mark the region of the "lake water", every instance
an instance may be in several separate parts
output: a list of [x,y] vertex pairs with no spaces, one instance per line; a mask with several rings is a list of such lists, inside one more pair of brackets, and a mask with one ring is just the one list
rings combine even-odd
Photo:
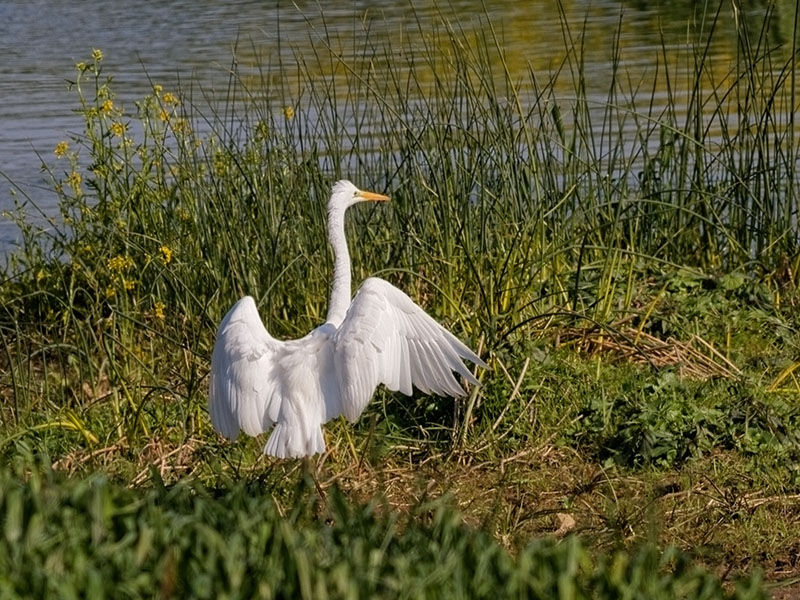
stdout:
[[[425,32],[441,26],[443,18],[467,31],[484,28],[488,19],[501,39],[511,75],[525,77],[531,68],[543,77],[563,61],[565,49],[563,20],[576,37],[583,30],[588,92],[605,100],[612,66],[612,39],[619,26],[621,52],[619,65],[633,76],[645,79],[660,58],[663,47],[679,50],[676,60],[692,56],[692,32],[703,25],[703,1],[684,0],[663,1],[562,1],[563,14],[554,0],[494,0],[484,12],[481,0],[452,0],[439,8],[432,2],[384,2],[363,0],[337,3],[336,8],[321,8],[317,2],[175,0],[158,2],[137,0],[98,3],[85,0],[13,0],[0,3],[0,72],[0,171],[18,186],[20,198],[28,195],[47,213],[53,213],[55,199],[40,168],[42,159],[54,164],[53,147],[83,126],[74,112],[76,96],[67,90],[67,80],[75,75],[74,63],[89,59],[92,47],[104,51],[104,70],[115,77],[114,88],[123,100],[140,97],[149,91],[153,81],[168,89],[191,84],[202,87],[211,97],[225,94],[235,42],[244,55],[258,54],[262,68],[270,72],[320,48],[320,32],[339,43],[344,54],[360,47],[359,37],[367,35],[412,45],[425,42]],[[732,1],[722,4],[716,39],[710,50],[710,59],[726,71],[735,59],[737,44]],[[775,9],[780,17],[768,35],[771,44],[791,43],[794,1],[778,1]],[[15,225],[0,219],[0,255],[18,238]],[[0,212],[13,206],[10,182],[0,184]],[[739,17],[761,23],[759,3],[749,3],[748,13]],[[710,2],[712,15],[718,4]]]

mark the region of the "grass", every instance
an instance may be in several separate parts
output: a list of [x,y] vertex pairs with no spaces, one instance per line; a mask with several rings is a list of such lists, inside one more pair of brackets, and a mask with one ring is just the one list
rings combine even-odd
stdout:
[[[158,86],[133,106],[121,106],[99,51],[76,67],[72,87],[86,127],[45,162],[61,211],[45,228],[25,220],[34,203],[19,195],[16,216],[24,241],[6,264],[0,298],[0,457],[20,469],[4,475],[13,494],[3,496],[7,592],[38,595],[69,580],[76,596],[123,578],[132,596],[169,592],[174,576],[184,590],[219,572],[220,590],[246,596],[263,583],[263,594],[315,594],[327,582],[330,595],[435,594],[458,572],[464,592],[498,584],[594,598],[620,585],[657,598],[642,575],[661,567],[665,595],[758,597],[758,574],[738,591],[717,582],[762,568],[775,581],[797,576],[798,501],[798,323],[797,142],[793,134],[795,54],[770,47],[768,10],[761,29],[738,23],[738,59],[728,74],[716,73],[706,57],[725,13],[711,11],[696,29],[693,60],[685,73],[658,66],[647,87],[621,69],[619,34],[610,42],[615,68],[601,113],[586,94],[582,35],[564,24],[564,60],[556,71],[515,79],[507,68],[498,34],[488,20],[477,39],[453,24],[434,31],[427,47],[403,48],[364,39],[356,54],[374,61],[340,59],[336,40],[322,37],[315,54],[299,57],[280,88],[242,60],[231,72],[229,97],[221,102]],[[397,284],[483,356],[491,366],[467,404],[417,394],[410,400],[381,391],[355,428],[338,421],[325,428],[330,452],[313,464],[275,463],[259,458],[258,440],[223,444],[211,430],[205,407],[208,363],[216,324],[235,298],[252,293],[273,336],[298,337],[319,323],[325,314],[331,258],[324,236],[324,209],[330,182],[342,176],[394,198],[387,208],[351,211],[348,232],[356,280],[375,273]],[[104,571],[85,536],[98,528],[94,501],[108,507],[108,547],[121,549],[119,571]],[[237,544],[218,533],[232,529],[259,548],[282,547],[242,571],[219,551]],[[283,582],[252,581],[243,575],[273,567],[289,573]],[[693,82],[685,99],[668,82],[679,76]],[[58,578],[43,577],[49,559],[64,565]],[[79,531],[73,557],[56,548]],[[336,557],[310,576],[302,573],[322,556]],[[263,526],[249,531],[248,510],[264,515]],[[289,519],[283,506],[316,506]],[[348,535],[364,553],[347,558]],[[145,577],[124,570],[146,560]],[[19,522],[20,506],[33,506],[30,518]],[[713,577],[688,565],[687,559],[706,565]],[[53,514],[62,525],[41,532]],[[559,94],[566,84],[574,91],[568,103]],[[318,515],[334,513],[332,529]],[[525,580],[535,566],[542,578]],[[480,570],[481,582],[463,578]],[[663,107],[653,100],[666,88]]]
[[619,553],[593,558],[574,536],[559,544],[547,539],[536,540],[512,557],[486,533],[465,529],[456,514],[441,502],[431,501],[417,507],[410,517],[384,516],[377,505],[353,506],[333,489],[324,506],[312,505],[314,483],[302,479],[295,492],[295,504],[283,509],[259,484],[229,483],[221,490],[183,482],[167,488],[156,475],[151,488],[143,493],[116,486],[100,475],[81,480],[63,479],[46,470],[43,474],[4,475],[0,507],[4,524],[0,569],[7,574],[0,582],[5,597],[168,597],[177,593],[182,597],[317,598],[387,597],[402,598],[438,597],[461,598],[505,597],[546,598],[615,598],[626,596],[656,598],[761,598],[757,578],[740,584],[728,595],[714,577],[693,565],[683,553],[673,550],[663,554],[649,546],[631,554]]

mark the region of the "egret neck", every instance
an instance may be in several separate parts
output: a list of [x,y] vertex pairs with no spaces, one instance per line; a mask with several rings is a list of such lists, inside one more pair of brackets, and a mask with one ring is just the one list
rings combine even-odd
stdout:
[[334,254],[334,265],[333,280],[328,311],[326,321],[337,327],[341,324],[345,317],[351,301],[351,276],[350,257],[345,235],[344,219],[346,207],[336,205],[329,207],[328,216],[328,230],[329,238]]

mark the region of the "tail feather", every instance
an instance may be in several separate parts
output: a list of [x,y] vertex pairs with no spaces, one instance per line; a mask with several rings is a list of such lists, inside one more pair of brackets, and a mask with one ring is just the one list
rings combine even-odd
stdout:
[[264,454],[280,458],[296,458],[324,452],[326,448],[322,430],[320,426],[314,425],[310,427],[310,431],[306,431],[300,426],[292,426],[287,423],[278,423],[274,428],[264,448]]

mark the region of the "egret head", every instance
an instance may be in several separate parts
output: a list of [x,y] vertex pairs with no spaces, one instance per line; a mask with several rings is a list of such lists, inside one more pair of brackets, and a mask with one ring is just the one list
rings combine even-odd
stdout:
[[329,211],[334,210],[343,210],[357,203],[365,201],[384,202],[389,201],[389,197],[379,194],[367,191],[360,190],[348,180],[340,180],[333,185],[332,192],[328,206]]

